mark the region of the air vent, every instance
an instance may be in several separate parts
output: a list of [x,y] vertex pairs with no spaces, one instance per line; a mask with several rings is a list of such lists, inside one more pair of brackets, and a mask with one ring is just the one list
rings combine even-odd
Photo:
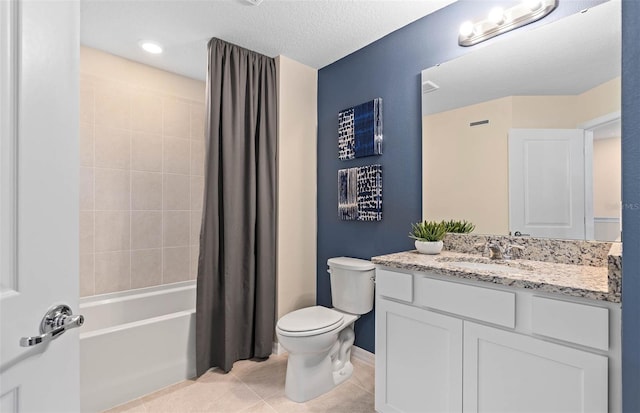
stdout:
[[489,124],[489,120],[482,120],[478,121],[472,122],[470,124],[470,127],[482,125],[487,124]]
[[437,90],[440,87],[431,81],[426,81],[422,83],[422,93],[424,94],[432,92]]

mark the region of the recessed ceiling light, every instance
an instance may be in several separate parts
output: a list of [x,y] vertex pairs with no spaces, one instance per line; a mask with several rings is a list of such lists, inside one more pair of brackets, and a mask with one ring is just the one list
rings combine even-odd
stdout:
[[157,43],[150,41],[149,41],[144,40],[139,42],[139,46],[144,50],[149,53],[154,54],[159,54],[163,52],[162,46]]

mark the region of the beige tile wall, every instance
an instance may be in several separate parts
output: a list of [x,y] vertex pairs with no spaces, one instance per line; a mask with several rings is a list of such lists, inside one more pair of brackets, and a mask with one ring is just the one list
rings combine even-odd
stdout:
[[85,296],[195,279],[197,268],[198,244],[204,180],[204,83],[136,63],[92,49],[81,47],[80,144],[80,293]]

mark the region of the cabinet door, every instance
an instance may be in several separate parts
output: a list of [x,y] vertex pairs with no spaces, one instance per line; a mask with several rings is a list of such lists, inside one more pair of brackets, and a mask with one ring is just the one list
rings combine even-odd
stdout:
[[606,412],[608,396],[608,361],[606,356],[598,355],[547,342],[530,337],[472,323],[465,322],[464,331],[464,383],[463,404],[464,412],[507,412],[511,413],[524,412]]
[[418,412],[422,413],[435,412],[462,412],[462,321],[454,318],[441,315],[422,309],[378,298],[376,306],[376,378],[375,407],[378,412]]

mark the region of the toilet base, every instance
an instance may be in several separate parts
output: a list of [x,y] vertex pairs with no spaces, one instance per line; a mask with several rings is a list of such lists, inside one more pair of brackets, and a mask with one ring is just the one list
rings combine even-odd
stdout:
[[[315,398],[331,390],[335,385],[331,371],[331,358],[327,355],[295,355],[290,353],[287,365],[285,387],[285,394],[290,400],[301,403]],[[304,376],[301,377],[300,371],[304,371]]]
[[353,325],[349,325],[340,332],[337,340],[331,349],[317,354],[299,354],[289,353],[286,373],[285,390],[286,397],[293,401],[301,403],[315,398],[329,391],[350,378],[353,372],[353,366],[350,360],[350,356],[354,338]]
[[353,364],[349,361],[347,361],[341,370],[333,372],[333,380],[336,386],[342,383],[347,380],[352,376],[354,367],[353,368]]

